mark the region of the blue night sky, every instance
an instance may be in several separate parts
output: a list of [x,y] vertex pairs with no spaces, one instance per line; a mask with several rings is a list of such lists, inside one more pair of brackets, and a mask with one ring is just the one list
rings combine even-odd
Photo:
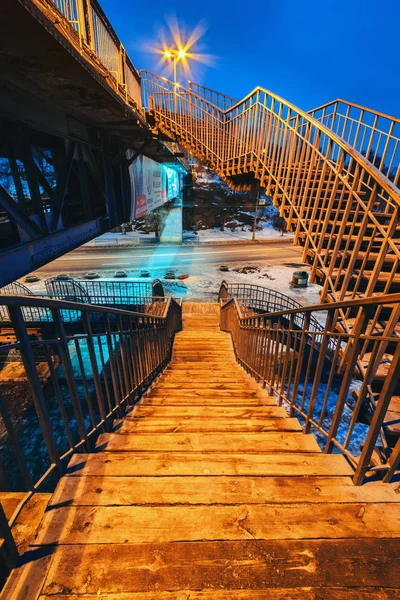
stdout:
[[[138,1],[132,0],[100,0],[103,8],[137,68],[156,70],[157,58],[149,53],[143,52],[143,48],[159,39],[158,29],[166,26],[166,17],[174,14],[189,32],[202,20],[206,22],[208,28],[198,44],[202,52],[216,56],[213,66],[200,65],[194,68],[193,80],[237,98],[243,97],[258,85],[267,88],[306,110],[339,97],[397,116],[400,116],[400,80],[399,73],[400,51],[400,0],[257,0],[250,2],[219,0],[205,0],[195,2],[179,0],[170,3],[159,0]],[[177,78],[185,85],[183,76]]]

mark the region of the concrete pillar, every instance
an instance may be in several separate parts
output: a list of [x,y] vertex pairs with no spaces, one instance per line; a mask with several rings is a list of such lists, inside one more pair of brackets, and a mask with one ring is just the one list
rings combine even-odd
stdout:
[[160,209],[162,222],[160,234],[160,243],[182,243],[182,237],[183,228],[182,223],[182,193],[178,197],[167,206]]

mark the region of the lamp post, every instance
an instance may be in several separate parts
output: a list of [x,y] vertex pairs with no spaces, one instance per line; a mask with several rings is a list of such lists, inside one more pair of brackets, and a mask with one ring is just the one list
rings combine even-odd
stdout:
[[186,56],[186,51],[182,48],[180,49],[173,49],[165,50],[164,55],[165,58],[173,61],[174,85],[174,108],[175,114],[177,111],[177,62],[180,60],[184,60]]

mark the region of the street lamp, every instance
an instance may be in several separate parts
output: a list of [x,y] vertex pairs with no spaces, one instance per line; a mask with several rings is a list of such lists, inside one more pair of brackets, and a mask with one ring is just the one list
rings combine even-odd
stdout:
[[180,48],[181,49],[170,49],[164,51],[164,57],[169,60],[173,60],[174,84],[174,102],[175,114],[177,111],[177,61],[185,59],[187,55],[184,49]]

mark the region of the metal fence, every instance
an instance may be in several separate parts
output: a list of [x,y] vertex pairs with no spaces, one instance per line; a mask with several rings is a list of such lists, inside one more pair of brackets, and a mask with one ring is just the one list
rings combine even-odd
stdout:
[[[337,450],[344,454],[355,469],[354,482],[361,485],[367,471],[383,471],[385,481],[390,481],[400,461],[400,439],[389,445],[385,431],[391,420],[387,415],[389,404],[399,384],[400,372],[400,338],[389,334],[399,319],[400,293],[375,298],[298,308],[248,317],[243,316],[237,297],[221,303],[221,329],[231,333],[237,358],[241,365],[288,407],[291,415],[297,414],[304,423],[304,432],[313,431],[327,454]],[[391,350],[387,376],[383,378],[379,392],[371,399],[370,384],[375,379],[389,345]],[[342,310],[351,311],[356,315],[351,333],[334,329]],[[375,332],[371,327],[374,316],[383,306],[387,312],[387,327],[381,332]],[[311,318],[322,311],[327,311],[327,318],[321,335],[310,327]],[[335,351],[333,360],[326,361],[326,352],[334,339]],[[303,315],[301,328],[294,323],[299,313]],[[360,357],[365,358],[362,374],[358,367]],[[372,458],[374,453],[381,458],[377,465]],[[358,418],[363,413],[363,424]]]
[[[26,500],[35,492],[48,484],[50,477],[54,482],[63,474],[67,460],[74,451],[90,451],[98,433],[110,430],[112,419],[122,417],[126,408],[132,405],[170,360],[174,336],[181,328],[181,306],[172,297],[165,300],[162,313],[158,316],[84,304],[25,296],[1,296],[0,304],[6,306],[11,318],[12,334],[7,342],[0,346],[0,362],[1,366],[9,353],[19,352],[23,367],[17,381],[0,378],[0,413],[2,464],[0,474],[10,489],[27,490],[27,496],[14,514],[11,525]],[[23,312],[26,308],[50,311],[52,318],[52,329],[45,335],[32,332]],[[67,314],[78,310],[82,317],[83,331],[77,334],[69,334]]]
[[[104,306],[120,308],[150,314],[158,314],[164,309],[159,305],[167,301],[161,281],[157,279],[150,281],[131,281],[127,282],[75,280],[71,278],[67,279],[61,279],[54,277],[45,281],[46,294],[42,293],[35,294],[36,297],[66,300],[71,302],[93,304]],[[22,306],[22,311],[26,322],[40,324],[53,322],[53,317],[51,311],[45,307]],[[0,289],[0,295],[11,294],[35,296],[30,289],[18,282],[14,282]],[[78,310],[70,310],[64,313],[65,322],[78,323],[82,321],[82,313]],[[0,323],[9,323],[11,319],[7,306],[1,305],[0,301]],[[91,315],[93,320],[95,315]]]
[[[60,30],[97,70],[100,63],[104,68],[103,74],[107,81],[129,106],[143,115],[141,104],[140,78],[132,62],[127,56],[123,46],[97,0],[39,0],[45,9],[45,14],[48,14],[49,5],[52,5],[59,18],[63,19],[63,25]],[[57,18],[54,22],[56,26],[60,23]],[[93,64],[93,53],[97,58]]]
[[149,281],[138,280],[136,281],[94,281],[67,279],[60,279],[56,277],[45,280],[46,293],[51,296],[60,299],[83,302],[88,302],[93,304],[110,305],[116,306],[121,305],[127,306],[141,304],[144,297],[156,297],[160,298],[164,297],[164,291],[163,286],[160,280],[156,279]]
[[365,156],[398,187],[400,187],[400,118],[393,117],[356,104],[341,100],[336,100],[309,111],[309,114],[326,126]]
[[[220,288],[218,300],[227,300],[232,298],[236,298],[241,308],[242,316],[253,316],[248,313],[271,313],[291,309],[301,309],[303,305],[288,296],[277,291],[265,287],[252,284],[233,283],[233,284],[223,281]],[[321,343],[322,339],[318,334],[323,334],[323,324],[313,316],[311,316],[308,325],[309,329],[316,333],[316,341],[317,345]],[[293,325],[301,329],[304,328],[304,313],[300,310],[295,315],[293,319]],[[332,338],[329,342],[327,349],[328,354],[332,356],[336,347],[336,340]],[[321,314],[320,321],[326,315]]]
[[[311,281],[320,276],[323,281],[322,301],[328,299],[339,300],[395,291],[399,283],[400,252],[398,223],[400,200],[399,189],[380,171],[354,148],[318,120],[272,92],[259,87],[228,110],[223,110],[202,96],[181,87],[174,94],[174,84],[152,73],[142,71],[143,101],[152,112],[160,129],[210,165],[215,172],[233,185],[240,187],[256,179],[286,219],[288,226],[295,234],[295,242],[304,245],[304,258],[310,255],[312,262]],[[386,258],[390,255],[390,266]]]

